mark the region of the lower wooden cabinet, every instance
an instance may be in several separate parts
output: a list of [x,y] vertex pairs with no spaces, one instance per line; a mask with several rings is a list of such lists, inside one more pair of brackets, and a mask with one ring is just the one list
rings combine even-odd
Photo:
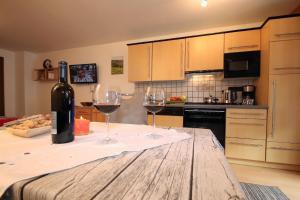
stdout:
[[[183,116],[179,116],[163,115],[156,115],[156,120],[155,118],[156,126],[169,127],[183,127]],[[153,119],[152,115],[148,115],[147,122],[150,125],[152,125],[153,121]]]
[[267,124],[266,120],[256,119],[241,119],[227,118],[226,121],[226,136],[229,137],[251,139],[260,139],[265,140],[266,138],[266,130]]
[[267,146],[266,159],[267,162],[277,163],[288,164],[300,165],[300,144],[283,143],[273,142],[267,142]]
[[105,116],[93,107],[86,107],[76,106],[75,109],[75,118],[78,118],[83,117],[85,119],[95,122],[104,122],[105,120]]
[[230,108],[226,110],[226,136],[225,153],[228,158],[242,159],[246,160],[261,161],[265,161],[266,145],[267,121],[267,109],[242,109]]
[[233,108],[229,108],[227,109],[226,110],[226,118],[246,119],[267,119],[267,110],[265,109],[243,109]]
[[229,158],[243,159],[250,160],[261,161],[265,161],[265,140],[242,139],[235,138],[226,138],[225,151],[226,156]]

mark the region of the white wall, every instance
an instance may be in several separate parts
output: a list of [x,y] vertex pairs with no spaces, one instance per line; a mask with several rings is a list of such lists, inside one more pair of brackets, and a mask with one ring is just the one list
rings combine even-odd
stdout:
[[[253,24],[247,24],[228,27],[222,27],[185,33],[174,34],[142,39],[131,41],[126,41],[115,43],[76,48],[50,52],[40,53],[36,55],[34,54],[27,54],[25,61],[25,108],[26,114],[42,113],[46,113],[50,112],[50,98],[51,88],[55,83],[51,82],[49,83],[32,81],[32,77],[28,74],[32,72],[32,68],[41,68],[44,59],[49,58],[52,62],[53,66],[57,67],[58,61],[62,59],[66,60],[70,64],[92,63],[93,62],[97,63],[98,67],[98,75],[100,83],[104,85],[108,85],[120,88],[121,92],[125,92],[129,93],[134,92],[134,84],[128,82],[128,72],[127,59],[128,61],[127,43],[146,41],[194,35],[224,31],[244,28],[257,27],[262,23],[255,23]],[[75,101],[78,106],[83,101],[91,101],[90,86],[88,85],[72,85],[75,92]],[[110,66],[111,58],[117,56],[124,56],[124,75],[111,75],[110,70]]]
[[[120,43],[115,43],[103,45],[98,45],[64,50],[39,54],[35,64],[35,66],[42,66],[43,60],[48,58],[52,61],[52,65],[56,67],[59,60],[64,59],[70,64],[97,63],[98,69],[98,79],[101,84],[119,88],[121,92],[125,92],[129,93],[134,92],[134,84],[128,83],[127,52],[127,48],[126,43],[122,42]],[[52,82],[48,83],[39,82],[36,86],[38,90],[38,96],[39,100],[38,105],[39,109],[38,110],[43,113],[46,113],[50,111],[50,97],[51,89],[54,84],[56,84]],[[75,92],[75,104],[80,105],[80,102],[85,101],[91,101],[91,95],[90,90],[92,87],[92,85],[72,85]],[[111,58],[118,56],[123,56],[124,60],[124,74],[120,75],[111,75],[110,68],[111,62]],[[37,96],[31,95],[32,101]]]
[[24,94],[25,90],[24,83],[24,52],[20,51],[19,51],[15,53],[15,114],[16,116],[20,116],[24,115],[25,111],[25,103]]
[[13,116],[16,114],[15,111],[15,54],[14,52],[2,49],[0,49],[0,56],[3,57],[4,57],[4,84],[5,104],[5,115],[8,116]]
[[[39,87],[40,83],[32,80],[33,76],[32,78],[33,70],[34,68],[38,68],[39,66],[35,64],[37,60],[37,54],[30,52],[23,52],[23,56],[24,58],[23,62],[24,70],[24,83],[23,81],[24,89],[24,98],[23,96],[25,109],[24,110],[26,115],[31,115],[42,112],[41,111],[41,107],[43,107],[42,97],[41,93],[43,93],[43,88]],[[50,100],[46,99],[46,103]]]

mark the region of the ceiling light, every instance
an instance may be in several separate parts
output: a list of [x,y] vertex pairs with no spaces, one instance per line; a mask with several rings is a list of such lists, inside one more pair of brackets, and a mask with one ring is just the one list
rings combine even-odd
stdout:
[[207,7],[208,3],[208,0],[201,0],[201,6],[203,7]]

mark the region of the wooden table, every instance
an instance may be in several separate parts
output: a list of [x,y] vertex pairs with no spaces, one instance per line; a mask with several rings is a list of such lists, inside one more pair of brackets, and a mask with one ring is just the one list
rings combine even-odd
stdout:
[[180,142],[138,152],[128,152],[118,156],[106,158],[95,161],[67,170],[19,182],[13,185],[2,198],[6,199],[41,200],[55,199],[80,200],[88,199],[103,200],[125,200],[148,199],[156,200],[163,199],[198,200],[202,199],[205,200],[214,199],[218,200],[227,199],[245,199],[244,194],[224,155],[223,151],[216,139],[210,132],[200,133],[200,129],[183,129],[193,135],[192,139]]

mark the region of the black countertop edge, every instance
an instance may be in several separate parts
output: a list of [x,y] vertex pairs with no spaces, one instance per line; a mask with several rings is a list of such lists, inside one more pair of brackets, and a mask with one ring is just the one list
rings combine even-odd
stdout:
[[176,37],[172,38],[164,39],[149,41],[142,42],[132,43],[127,44],[128,46],[133,45],[143,44],[155,42],[160,42],[174,40],[190,38],[203,36],[219,34],[223,34],[227,33],[243,31],[252,30],[260,29],[263,28],[268,21],[274,19],[288,18],[292,17],[296,17],[300,16],[300,14],[298,13],[294,14],[284,15],[268,17],[262,24],[261,26],[257,27],[249,28],[239,29],[227,31],[211,33],[202,34],[198,35],[187,36],[183,37]]
[[231,108],[248,109],[268,109],[268,106],[266,105],[241,105],[223,104],[181,104],[177,103],[179,104],[166,104],[166,107],[172,107],[176,108],[180,107],[185,108],[217,108],[215,109],[222,108]]

